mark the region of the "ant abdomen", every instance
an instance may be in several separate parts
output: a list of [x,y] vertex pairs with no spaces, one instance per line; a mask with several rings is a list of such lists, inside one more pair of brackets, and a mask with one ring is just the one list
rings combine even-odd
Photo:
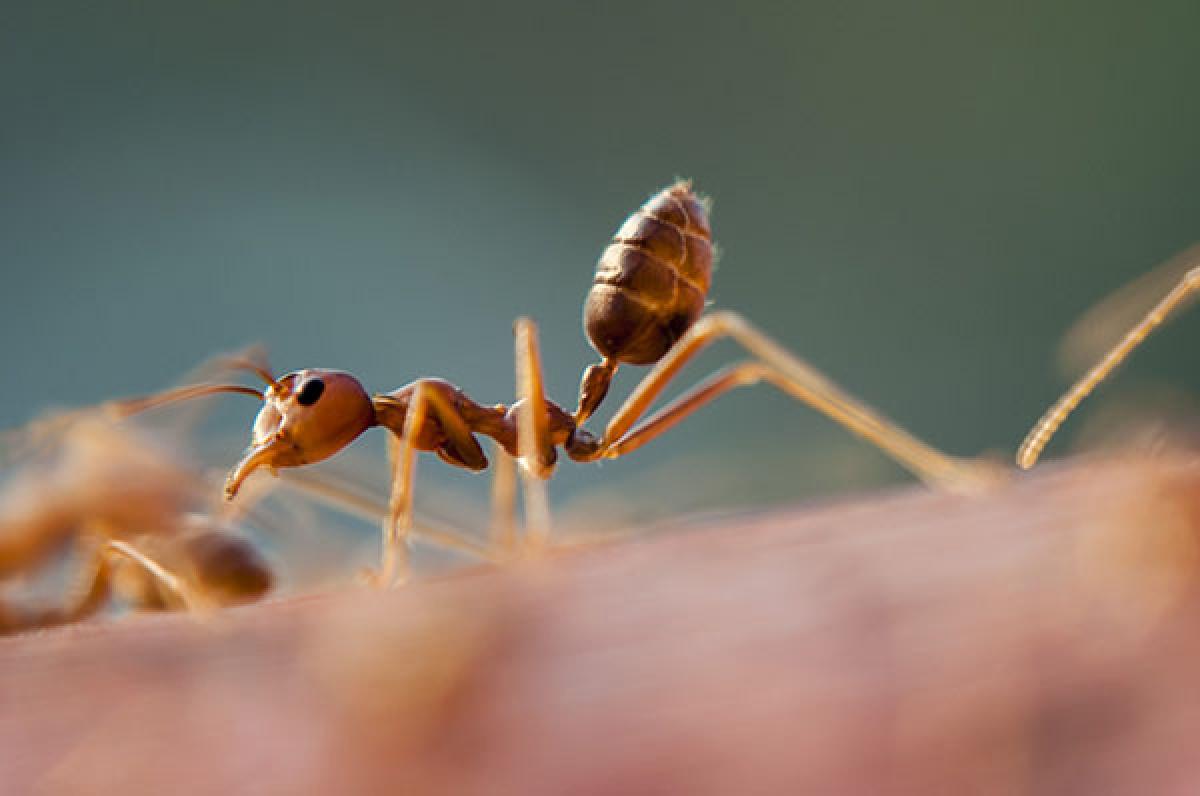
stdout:
[[624,222],[598,262],[593,285],[585,302],[585,330],[595,349],[609,361],[639,365],[650,364],[661,358],[702,313],[711,281],[713,248],[706,204],[693,192],[690,181],[681,181],[650,198]]

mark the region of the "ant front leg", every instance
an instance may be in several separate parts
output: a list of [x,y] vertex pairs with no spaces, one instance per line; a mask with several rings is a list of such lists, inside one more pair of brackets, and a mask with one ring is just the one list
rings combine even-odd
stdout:
[[[952,457],[935,450],[846,393],[809,364],[795,356],[736,313],[725,311],[701,317],[652,369],[610,421],[600,442],[580,451],[580,459],[615,458],[644,445],[704,405],[732,389],[765,380],[879,447],[925,482],[955,492],[975,492],[997,480],[996,472],[985,465]],[[756,358],[724,370],[684,395],[636,428],[635,425],[678,372],[704,348],[722,337],[732,338]]]
[[393,431],[388,440],[388,453],[391,469],[391,488],[387,514],[384,520],[381,568],[375,581],[376,585],[389,587],[405,581],[409,574],[408,538],[413,522],[413,485],[415,477],[417,436],[424,427],[430,391],[427,385],[419,382],[416,386],[404,417],[404,423],[399,436]]
[[556,453],[550,441],[544,385],[536,325],[530,318],[520,318],[514,323],[515,341],[516,381],[518,394],[517,429],[517,447],[523,491],[527,543],[534,549],[543,548],[549,539],[550,527],[549,507],[545,481],[551,476]]
[[[378,395],[373,398],[377,417],[393,433],[389,439],[389,456],[391,460],[391,492],[383,530],[382,570],[374,580],[378,585],[389,586],[405,580],[409,574],[408,537],[413,527],[413,489],[417,450],[436,450],[442,458],[457,466],[473,470],[482,470],[489,464],[467,421],[442,390],[451,387],[442,382],[421,379],[413,385],[411,395],[406,398],[397,395]],[[402,424],[387,419],[401,410],[403,414]]]

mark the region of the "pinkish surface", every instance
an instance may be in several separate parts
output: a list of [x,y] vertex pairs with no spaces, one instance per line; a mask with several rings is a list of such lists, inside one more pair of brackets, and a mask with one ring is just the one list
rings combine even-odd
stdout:
[[503,569],[478,569],[384,593],[355,590],[228,611],[205,625],[184,616],[139,617],[0,640],[0,790],[6,793],[153,792],[754,793],[940,792],[1001,793],[1190,793],[1200,781],[1200,674],[1200,469],[1185,461],[1088,463],[1037,472],[982,498],[948,497],[915,490],[836,505],[738,518]]

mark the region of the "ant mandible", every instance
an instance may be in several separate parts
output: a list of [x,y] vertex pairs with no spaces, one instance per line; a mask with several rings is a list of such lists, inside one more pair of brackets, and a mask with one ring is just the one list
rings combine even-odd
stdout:
[[[535,545],[546,541],[549,524],[544,482],[552,473],[559,447],[578,463],[617,458],[638,449],[730,389],[766,381],[876,445],[927,483],[958,491],[972,491],[992,477],[981,465],[937,452],[850,395],[733,311],[703,312],[711,281],[713,250],[707,203],[694,192],[690,181],[679,181],[650,198],[622,224],[600,259],[584,309],[584,330],[603,359],[584,370],[574,413],[545,398],[536,323],[524,317],[514,323],[518,401],[510,405],[480,405],[451,383],[435,378],[421,378],[390,393],[370,395],[353,375],[338,370],[304,369],[276,378],[264,361],[248,358],[226,363],[256,374],[266,383],[265,392],[235,384],[200,384],[121,403],[125,414],[167,402],[220,392],[252,394],[264,402],[253,427],[251,444],[227,477],[224,494],[231,500],[252,472],[309,465],[336,454],[372,426],[390,430],[391,496],[383,530],[382,568],[376,580],[389,584],[407,573],[407,537],[413,521],[413,479],[416,451],[431,451],[449,464],[478,472],[489,465],[476,435],[489,437],[521,463],[527,540]],[[728,337],[740,344],[751,357],[719,371],[647,419],[642,418],[683,366],[714,341]],[[651,369],[597,437],[583,427],[602,402],[620,365],[652,365]]]

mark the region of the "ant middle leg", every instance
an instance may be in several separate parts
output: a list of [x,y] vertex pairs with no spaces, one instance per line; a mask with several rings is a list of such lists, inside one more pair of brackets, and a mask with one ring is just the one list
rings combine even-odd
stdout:
[[550,441],[542,369],[536,324],[530,318],[520,318],[514,323],[515,343],[516,378],[518,397],[517,422],[517,449],[525,512],[525,540],[534,550],[544,546],[549,540],[550,522],[546,481],[551,475],[555,458],[554,448]]
[[[702,406],[734,388],[766,380],[798,400],[814,408],[881,449],[928,484],[956,492],[975,492],[997,481],[997,470],[987,465],[949,456],[933,449],[858,400],[847,394],[820,372],[782,347],[738,314],[726,310],[701,317],[652,369],[611,419],[602,438],[580,449],[576,458],[587,460],[618,457],[645,444]],[[720,372],[635,428],[636,424],[679,371],[704,348],[723,337],[732,338],[756,358]]]
[[518,545],[516,530],[516,498],[517,464],[515,459],[507,453],[501,445],[495,445],[493,463],[494,469],[491,493],[491,516],[488,535],[490,546],[495,553],[507,557],[515,553]]

